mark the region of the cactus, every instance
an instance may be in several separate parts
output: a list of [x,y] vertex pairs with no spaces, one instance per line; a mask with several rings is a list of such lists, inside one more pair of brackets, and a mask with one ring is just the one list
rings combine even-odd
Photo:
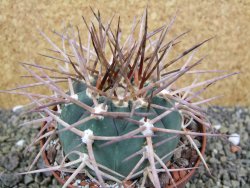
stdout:
[[[138,122],[133,123],[123,119],[119,119],[111,117],[97,117],[86,122],[78,126],[77,128],[82,131],[90,130],[96,136],[114,136],[118,137],[129,133],[138,130],[139,127],[145,125],[168,129],[179,130],[181,129],[181,121],[182,123],[181,115],[178,111],[174,111],[153,124],[149,124],[150,120],[155,118],[164,112],[164,110],[152,107],[148,109],[147,105],[140,105],[139,103],[134,112],[137,113],[152,113],[152,115],[148,116],[146,122],[144,117],[140,117],[133,114],[129,115],[131,119]],[[141,154],[127,161],[122,161],[138,151],[144,149],[147,144],[145,138],[141,137],[142,138],[136,138],[118,141],[118,142],[105,146],[101,146],[107,142],[102,140],[93,142],[93,150],[96,162],[126,177],[131,171],[141,158]],[[160,133],[161,132],[154,134],[152,140],[154,145],[162,141],[169,140],[164,143],[154,148],[155,153],[161,158],[175,149],[179,140],[180,139],[172,134]],[[75,150],[79,151],[83,153],[89,153],[85,144],[81,144],[82,142],[75,134],[70,131],[65,131],[58,134],[65,154],[67,154]],[[67,123],[72,124],[84,119],[90,115],[88,112],[75,104],[71,104],[62,108],[61,119]],[[131,113],[132,105],[137,102],[133,101],[129,101],[129,104],[124,104],[111,100],[107,102],[108,112],[126,112]],[[82,90],[77,88],[74,90],[79,92],[76,94],[81,102],[90,106],[94,106],[91,96],[86,93],[86,87]],[[162,107],[163,108],[171,108],[172,106],[170,102],[166,101],[163,97],[156,96],[152,98],[151,103]],[[146,136],[148,133],[151,137],[151,131],[141,130],[137,135]],[[145,160],[136,171],[144,169],[148,164]],[[76,155],[70,155],[69,158],[72,162],[79,157]],[[98,103],[103,105],[105,98],[99,98]],[[171,158],[171,154],[163,160],[165,163]],[[59,124],[58,129],[60,130],[64,128],[63,126]],[[174,137],[173,140],[169,138]],[[148,122],[148,124],[144,123]]]
[[[193,132],[189,129],[190,122],[194,121],[205,126],[211,126],[204,111],[200,106],[217,98],[200,99],[200,95],[211,85],[217,81],[235,74],[235,73],[223,75],[200,82],[195,81],[191,84],[185,87],[178,88],[176,82],[180,78],[188,74],[219,73],[219,71],[190,70],[202,63],[203,57],[192,63],[196,50],[210,39],[205,40],[189,48],[172,60],[167,59],[168,55],[179,43],[179,39],[189,32],[184,32],[169,41],[165,42],[165,38],[174,23],[175,15],[171,20],[169,24],[150,32],[148,31],[147,8],[140,20],[139,35],[136,39],[137,20],[133,24],[131,32],[125,42],[121,43],[120,17],[115,31],[110,28],[113,18],[105,25],[101,20],[100,13],[93,12],[98,24],[89,26],[84,18],[83,18],[89,33],[88,45],[83,46],[79,30],[75,33],[71,27],[62,34],[55,32],[62,40],[63,45],[61,49],[42,32],[41,33],[54,48],[50,51],[55,55],[45,55],[57,63],[58,68],[49,67],[36,64],[20,63],[37,82],[16,88],[23,91],[4,91],[9,93],[25,95],[32,101],[28,107],[34,111],[38,111],[42,117],[34,122],[47,122],[36,138],[36,142],[46,137],[47,141],[42,149],[43,152],[49,140],[58,135],[64,155],[63,163],[58,166],[27,172],[29,173],[50,170],[73,171],[69,179],[65,182],[64,187],[68,186],[78,174],[84,171],[87,176],[91,177],[102,187],[107,187],[106,181],[111,180],[120,184],[124,181],[131,180],[142,177],[143,181],[139,186],[144,188],[145,178],[149,177],[154,187],[161,188],[159,177],[160,172],[166,173],[175,187],[175,182],[171,175],[168,163],[173,153],[178,147],[180,135],[185,136],[190,143],[196,150],[204,165],[209,170],[203,157],[193,141],[192,136],[216,135],[207,133]],[[53,95],[45,95],[26,92],[25,88],[38,86],[42,84],[52,91]],[[180,60],[184,62],[180,68],[171,66]],[[59,83],[67,83],[68,87],[65,91]],[[37,156],[30,168],[30,170],[38,158]],[[40,135],[46,130],[45,136]],[[34,70],[30,67],[36,68],[38,72]],[[50,108],[56,106],[57,110]],[[51,125],[56,130],[51,130]]]

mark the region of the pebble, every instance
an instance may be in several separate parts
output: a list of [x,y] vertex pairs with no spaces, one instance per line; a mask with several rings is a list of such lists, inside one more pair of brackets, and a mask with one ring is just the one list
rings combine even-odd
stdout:
[[235,180],[231,180],[231,184],[233,188],[238,188],[239,186],[239,182]]
[[218,124],[213,126],[216,130],[219,130],[221,128],[221,124]]
[[40,187],[38,183],[33,183],[29,185],[29,188],[39,188]]
[[180,167],[187,167],[189,165],[189,161],[187,159],[183,158],[179,158],[174,162]]
[[228,186],[230,186],[230,180],[229,176],[227,172],[225,172],[222,177],[223,179],[223,185]]
[[220,161],[223,163],[227,161],[227,157],[226,156],[222,156],[221,158],[220,156]]
[[243,167],[241,167],[239,172],[239,176],[242,176],[243,177],[247,175],[247,170]]
[[215,148],[219,151],[223,149],[223,145],[219,142],[218,141],[215,145]]
[[[46,166],[43,160],[41,159],[43,158],[40,158],[37,163],[37,168],[40,169],[47,167]],[[42,172],[43,175],[47,177],[52,175],[52,173],[48,171],[44,172]]]
[[39,183],[43,181],[43,179],[44,179],[40,173],[36,174],[35,175],[35,179],[34,177],[35,182]]
[[213,164],[219,164],[220,163],[217,159],[212,157],[212,158],[209,159],[209,162]]
[[0,137],[0,142],[4,142],[8,140],[9,136],[4,136],[4,135]]
[[[49,177],[47,177],[41,181],[40,182],[41,185],[47,185],[51,182],[51,178]],[[39,183],[38,181],[37,183]]]
[[33,182],[34,180],[32,176],[33,175],[27,174],[26,174],[24,178],[24,182],[26,186],[27,185]]
[[181,149],[177,149],[179,150],[175,151],[174,156],[174,160],[179,159],[177,158],[181,158],[181,154],[182,150]]
[[[241,149],[241,147],[233,145],[232,145],[230,149],[231,152],[234,153],[239,152]],[[244,150],[242,154],[246,153],[244,152]]]
[[197,132],[198,130],[198,128],[196,127],[198,127],[196,122],[194,121],[192,121],[188,127],[190,129],[194,132]]
[[4,166],[7,170],[11,171],[17,168],[19,164],[19,156],[15,153],[11,153],[7,155],[2,162],[3,162]]
[[198,148],[201,148],[201,144],[200,141],[199,141],[196,139],[193,140],[195,144]]
[[234,145],[239,145],[240,141],[240,135],[236,133],[233,133],[233,135],[232,133],[228,139],[229,141],[230,142]]
[[21,105],[20,105],[13,107],[12,110],[14,113],[18,113],[22,110],[23,106]]
[[220,130],[221,133],[227,133],[228,132],[228,128],[223,126]]
[[21,147],[23,147],[25,142],[25,141],[26,140],[22,139],[16,142],[16,146]]
[[[47,178],[42,174],[39,178],[39,174],[35,174],[34,176],[28,175],[15,175],[14,172],[25,172],[34,159],[35,154],[37,154],[39,149],[36,145],[31,153],[26,151],[25,150],[25,146],[31,142],[33,136],[37,134],[37,128],[31,128],[19,127],[18,125],[24,122],[35,118],[35,115],[29,114],[24,116],[18,115],[10,110],[0,110],[0,126],[2,129],[0,132],[0,187],[6,188],[8,187],[15,188],[40,187],[40,183]],[[59,184],[56,180],[53,185],[51,177],[50,181],[45,183],[45,187],[55,187]]]

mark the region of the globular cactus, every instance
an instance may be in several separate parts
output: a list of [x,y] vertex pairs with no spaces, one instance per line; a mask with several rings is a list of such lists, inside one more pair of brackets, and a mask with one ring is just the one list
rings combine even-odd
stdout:
[[[162,96],[156,96],[151,98],[149,103],[140,98],[135,100],[131,99],[126,102],[122,102],[118,100],[103,97],[97,98],[98,104],[95,108],[94,106],[93,99],[84,85],[84,83],[82,88],[78,83],[75,88],[75,94],[82,103],[92,106],[97,110],[99,109],[105,112],[110,112],[110,116],[98,116],[84,123],[80,124],[77,128],[85,133],[89,132],[91,135],[103,137],[117,137],[116,142],[105,146],[106,140],[93,140],[93,150],[96,162],[126,177],[133,169],[140,160],[144,152],[147,152],[147,145],[146,136],[151,137],[152,135],[152,142],[155,146],[154,151],[157,156],[161,158],[165,157],[162,162],[166,163],[171,157],[171,155],[165,156],[175,149],[178,143],[179,139],[175,134],[157,132],[155,133],[149,128],[154,127],[166,129],[181,130],[182,117],[178,110],[174,110],[160,119],[156,118],[174,105],[169,102]],[[67,154],[73,151],[79,151],[88,154],[88,150],[86,144],[87,140],[81,139],[71,131],[65,131],[58,134],[65,154]],[[62,108],[61,117],[62,120],[71,125],[89,117],[90,113],[75,104],[70,104]],[[140,171],[146,168],[149,164],[145,159],[135,172]],[[129,119],[116,117],[116,112],[129,114]],[[129,135],[132,136],[138,135],[138,138],[122,139],[122,136],[131,134]],[[69,159],[73,161],[77,159],[78,155],[69,155]],[[130,159],[124,160],[139,151],[141,151],[141,153]],[[65,127],[59,124],[59,131]],[[151,114],[147,116],[143,116],[143,114]],[[111,173],[107,172],[109,175],[115,175]],[[106,107],[104,104],[106,99]],[[150,108],[148,104],[152,104]],[[120,179],[123,177],[117,177]]]
[[[97,14],[93,12],[99,26],[89,25],[84,21],[89,32],[89,38],[87,46],[82,45],[79,29],[75,33],[71,27],[62,33],[54,32],[61,37],[63,46],[61,49],[42,32],[41,33],[54,48],[50,51],[55,55],[45,55],[57,63],[58,68],[44,66],[36,64],[22,63],[23,66],[37,82],[16,88],[24,90],[25,88],[43,85],[49,88],[53,92],[52,96],[26,92],[6,91],[10,93],[25,95],[32,101],[30,107],[37,106],[32,110],[40,112],[42,118],[34,122],[46,122],[35,141],[46,137],[47,141],[42,149],[43,152],[49,141],[58,134],[64,155],[64,159],[60,165],[55,167],[50,167],[44,170],[58,170],[73,173],[63,186],[68,186],[79,173],[85,173],[102,187],[107,187],[106,181],[111,180],[120,184],[124,181],[143,177],[139,187],[144,187],[145,180],[148,176],[154,187],[161,188],[159,173],[166,173],[174,186],[174,180],[171,175],[168,163],[179,142],[180,135],[185,135],[190,144],[194,148],[207,169],[206,164],[199,150],[196,146],[192,136],[202,136],[210,134],[190,131],[189,124],[195,121],[199,125],[210,126],[203,109],[198,105],[206,103],[216,98],[200,99],[200,94],[204,92],[207,87],[218,81],[234,74],[223,75],[204,81],[199,82],[196,80],[186,87],[176,88],[176,82],[179,78],[189,74],[213,73],[218,71],[191,70],[202,62],[203,58],[192,63],[196,50],[209,39],[190,47],[175,58],[168,60],[169,54],[179,43],[179,39],[189,32],[181,33],[165,43],[165,38],[174,23],[175,15],[171,20],[169,24],[150,32],[148,31],[147,10],[140,19],[141,25],[137,31],[137,20],[133,25],[130,33],[123,44],[121,38],[120,17],[115,31],[110,28],[113,18],[105,25],[101,20],[100,13]],[[64,91],[59,83],[66,82],[69,87]],[[172,65],[180,61],[184,62],[181,67],[173,67]],[[38,72],[29,67],[38,68]],[[51,129],[52,124],[56,130]],[[138,32],[140,37],[135,37]],[[56,106],[57,110],[51,109]],[[68,158],[70,162],[65,163]],[[46,130],[45,134],[41,135]]]

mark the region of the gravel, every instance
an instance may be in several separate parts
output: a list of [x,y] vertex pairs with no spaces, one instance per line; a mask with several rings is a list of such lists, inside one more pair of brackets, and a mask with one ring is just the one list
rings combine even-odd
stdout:
[[[211,122],[218,127],[220,132],[229,134],[238,133],[240,136],[240,144],[241,150],[235,153],[231,152],[232,146],[226,139],[213,137],[208,138],[208,141],[206,153],[206,160],[211,172],[210,176],[203,166],[197,170],[197,173],[192,177],[191,181],[187,183],[186,188],[200,188],[204,187],[215,188],[221,187],[224,188],[239,187],[246,188],[250,187],[250,147],[249,143],[250,121],[250,108],[236,107],[229,108],[221,107],[210,107],[208,110]],[[32,162],[38,152],[39,147],[33,146],[30,147],[28,152],[27,148],[39,130],[39,126],[20,127],[19,124],[30,120],[36,118],[35,114],[18,115],[9,110],[0,110],[0,187],[23,188],[27,187],[32,188],[56,188],[60,186],[56,180],[52,177],[51,173],[40,173],[29,175],[20,175],[17,173],[27,171],[29,166]],[[34,167],[34,169],[42,168],[45,166],[41,158]],[[184,166],[186,161],[180,161]]]
[[190,182],[186,186],[187,188],[200,187],[204,187],[215,188],[219,187],[228,188],[240,188],[238,187],[246,188],[250,188],[250,147],[249,143],[250,123],[250,108],[244,108],[238,107],[230,108],[216,107],[212,107],[208,109],[208,113],[210,117],[210,121],[215,125],[221,125],[220,132],[230,134],[237,133],[241,136],[240,143],[241,150],[233,154],[230,150],[232,146],[226,139],[224,139],[213,137],[208,138],[206,153],[206,160],[211,171],[211,178],[208,172],[205,171],[204,167],[198,169],[196,174],[192,178]]
[[[31,125],[27,127],[23,127],[17,126],[20,124],[36,118],[36,115],[34,114],[19,115],[14,113],[10,110],[0,110],[0,174],[0,187],[3,188],[11,187],[12,188],[51,188],[55,188],[60,187],[58,183],[51,175],[51,173],[41,173],[29,175],[19,175],[18,173],[27,171],[30,164],[31,164],[39,150],[39,146],[31,146],[28,152],[27,148],[37,133],[39,129],[39,125],[35,126]],[[34,169],[44,168],[45,166],[41,158],[34,167]]]

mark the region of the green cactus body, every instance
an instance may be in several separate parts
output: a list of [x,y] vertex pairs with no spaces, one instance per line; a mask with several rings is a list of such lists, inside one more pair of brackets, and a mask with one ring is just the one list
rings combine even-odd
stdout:
[[[94,141],[93,148],[96,161],[112,170],[117,172],[125,176],[127,176],[138,162],[142,156],[138,155],[124,162],[123,160],[129,156],[142,149],[146,144],[146,139],[143,137],[139,137],[120,141],[107,146],[99,147],[107,141]],[[101,119],[95,118],[76,127],[83,131],[89,129],[93,131],[94,135],[99,136],[118,136],[123,135],[138,128],[138,125],[129,122],[123,119],[107,117]],[[75,150],[80,152],[87,153],[86,145],[82,143],[81,138],[70,131],[65,131],[58,134],[65,154]],[[91,115],[89,113],[80,107],[74,104],[70,104],[62,107],[61,119],[70,124],[72,124]],[[153,125],[155,127],[168,129],[181,130],[181,116],[179,112],[174,111]],[[161,158],[162,157],[175,149],[180,138],[176,137],[159,146],[154,148],[155,153]],[[74,89],[78,96],[78,100],[90,106],[93,105],[92,99],[86,94],[86,88],[84,84],[74,83]],[[111,100],[107,103],[108,107],[108,111],[115,112],[131,112],[131,101],[127,107],[120,107],[113,104]],[[157,132],[152,138],[154,144],[174,136],[174,134],[169,134]],[[166,107],[171,107],[170,103],[163,98],[159,97],[152,97],[152,103]],[[154,112],[156,114],[147,118],[152,119],[160,114],[164,112],[164,110],[150,108],[149,112]],[[144,107],[140,107],[135,110],[135,112],[148,112],[148,108]],[[149,164],[146,160],[137,171],[144,169]],[[77,159],[78,155],[71,154],[68,158],[73,161]],[[143,117],[133,116],[132,119],[140,121]],[[167,157],[163,159],[165,163],[170,159],[171,155]],[[103,98],[100,96],[98,103],[102,102]],[[65,128],[59,124],[57,128],[60,129]]]

